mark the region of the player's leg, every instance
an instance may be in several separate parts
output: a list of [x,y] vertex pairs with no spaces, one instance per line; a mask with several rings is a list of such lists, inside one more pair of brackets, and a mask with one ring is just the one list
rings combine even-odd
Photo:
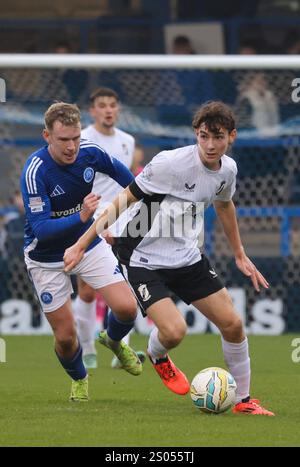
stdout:
[[184,373],[179,369],[175,365],[169,357],[168,352],[173,348],[179,345],[186,333],[186,323],[182,315],[176,307],[173,301],[169,298],[164,298],[159,300],[147,308],[147,316],[154,322],[155,326],[151,332],[149,338],[148,347],[147,351],[152,364],[158,374],[161,378],[166,387],[177,394],[184,395],[189,391],[189,383]]
[[248,347],[248,342],[244,332],[242,323],[240,318],[234,309],[231,299],[227,290],[224,288],[204,298],[194,301],[193,305],[212,322],[217,326],[221,333],[222,339],[222,346],[225,360],[230,372],[236,380],[237,386],[237,402],[247,398],[250,392],[250,361]]
[[88,386],[87,373],[82,358],[82,349],[77,336],[75,323],[71,307],[71,300],[69,299],[66,303],[54,311],[45,313],[47,319],[53,331],[55,340],[55,352],[61,364],[67,373],[73,380],[71,390],[70,400],[75,401],[88,401]]
[[[111,362],[111,367],[115,369],[120,369],[122,368],[122,364],[116,356],[114,356]],[[144,363],[146,359],[146,355],[144,351],[140,350],[137,350],[135,351],[138,357],[142,364]],[[130,344],[130,337],[134,330],[132,329],[127,335],[123,337],[122,341],[127,345],[129,346]]]
[[74,315],[75,317],[79,339],[81,343],[83,351],[83,360],[86,368],[91,369],[97,368],[97,353],[95,345],[96,314],[96,292],[78,276],[77,280],[78,294],[73,304]]
[[108,306],[114,311],[109,314],[107,321],[108,325],[106,331],[101,332],[99,338],[100,342],[110,348],[118,357],[121,361],[124,369],[132,374],[140,374],[142,370],[142,365],[135,352],[121,340],[133,327],[137,311],[136,305],[136,301],[120,270],[115,257],[105,242],[102,242],[85,254],[83,259],[73,271],[78,275],[95,290],[100,292]]
[[242,322],[234,308],[232,301],[226,288],[222,289],[204,298],[194,301],[193,305],[212,322],[217,326],[221,333],[222,339],[222,345],[225,361],[229,369],[237,384],[237,395],[236,400],[237,404],[233,410],[235,412],[240,412],[264,415],[274,415],[273,413],[260,406],[259,401],[250,398],[250,363],[248,341],[245,335]]
[[[173,301],[169,298],[164,298],[147,307],[147,316],[155,323],[156,329],[150,336],[148,349],[152,357],[156,359],[164,357],[169,350],[179,345],[186,333],[186,323],[182,315],[176,307]],[[157,335],[157,338],[153,337]]]
[[148,347],[147,351],[152,364],[164,383],[170,390],[179,394],[184,394],[188,392],[189,388],[189,384],[186,377],[173,363],[168,355],[168,351],[179,344],[185,335],[186,329],[186,324],[181,314],[173,302],[169,297],[170,294],[159,271],[153,271],[138,267],[139,268],[122,265],[122,269],[136,296],[141,310],[143,314],[153,320],[155,327],[150,334]]
[[99,341],[104,345],[112,350],[117,358],[121,363],[122,368],[134,375],[139,375],[142,370],[142,365],[136,353],[124,342],[124,338],[133,328],[136,315],[137,306],[136,301],[128,285],[124,280],[108,285],[99,289],[99,291],[110,308],[107,320],[107,330],[100,332]]
[[[112,236],[109,233],[109,231],[106,231],[108,235],[102,235],[105,239],[108,244],[112,247],[112,251],[115,257],[118,258],[118,237]],[[119,359],[115,355],[112,359],[111,363],[111,367],[115,369],[120,369],[122,368],[122,364]],[[146,353],[141,350],[137,350],[136,353],[140,360],[142,364],[145,362],[146,358]],[[133,331],[133,328],[127,335],[122,338],[123,342],[127,345],[129,346],[130,344],[130,337]],[[120,228],[120,224],[119,222],[119,226]],[[122,230],[121,228],[120,233]],[[108,311],[111,312],[111,310]],[[124,226],[125,228],[125,223]]]
[[77,337],[75,322],[71,309],[71,302],[70,297],[73,290],[70,278],[59,268],[55,269],[43,267],[26,257],[28,273],[40,302],[43,311],[52,328],[55,338],[55,349],[57,357],[65,370],[72,379],[72,383],[71,400],[82,401],[88,400],[87,373],[82,360],[82,349]]
[[[234,308],[229,294],[206,257],[202,254],[202,260],[190,266],[177,271],[174,277],[173,286],[172,290],[187,303],[191,303],[219,328],[222,336],[222,343],[225,360],[231,373],[235,379],[237,384],[237,402],[250,400],[249,394],[250,390],[250,362],[248,346],[248,341],[245,335],[241,320]],[[265,410],[259,407],[259,410]]]

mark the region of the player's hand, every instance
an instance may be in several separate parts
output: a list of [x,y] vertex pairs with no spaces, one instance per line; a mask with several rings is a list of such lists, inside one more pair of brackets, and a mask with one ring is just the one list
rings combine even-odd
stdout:
[[75,244],[65,250],[64,257],[63,256],[64,264],[64,270],[65,272],[69,272],[80,262],[83,257],[85,250],[77,243],[75,243]]
[[244,254],[236,258],[236,264],[239,269],[247,276],[251,278],[252,283],[256,291],[259,292],[260,290],[260,286],[264,287],[265,289],[269,288],[269,284],[265,278],[256,267],[248,257]]
[[80,217],[81,221],[85,223],[86,222],[93,216],[98,206],[100,198],[100,196],[93,193],[90,193],[84,198],[83,203],[82,209],[80,212]]

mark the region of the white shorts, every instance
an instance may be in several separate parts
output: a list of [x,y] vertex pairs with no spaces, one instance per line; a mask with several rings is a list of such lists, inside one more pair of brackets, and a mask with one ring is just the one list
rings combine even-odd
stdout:
[[42,263],[32,260],[25,254],[25,261],[29,275],[39,299],[42,308],[45,313],[54,311],[64,305],[73,291],[70,274],[76,274],[95,290],[118,282],[125,281],[119,269],[117,261],[110,248],[105,241],[102,241],[86,253],[78,265],[69,273],[64,273],[64,262],[48,263]]

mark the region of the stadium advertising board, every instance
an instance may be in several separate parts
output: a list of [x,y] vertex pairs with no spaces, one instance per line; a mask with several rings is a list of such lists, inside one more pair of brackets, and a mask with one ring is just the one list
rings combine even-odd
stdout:
[[[246,326],[247,333],[261,335],[281,335],[286,329],[286,322],[284,316],[284,308],[282,299],[278,298],[274,300],[267,298],[259,299],[248,309],[245,289],[240,288],[229,288],[229,292],[237,310]],[[33,325],[33,319],[32,308],[29,302],[21,299],[10,299],[3,302],[1,306],[0,335],[47,335],[52,333],[46,318],[42,315],[38,325]],[[185,318],[188,326],[188,334],[200,334],[208,332],[218,333],[217,328],[211,323],[191,305],[187,305],[179,299],[176,304],[178,308]],[[149,335],[153,325],[149,319],[145,318],[139,313],[137,318],[135,327],[137,332],[144,335]],[[98,328],[102,330],[103,322],[102,317],[98,316]]]

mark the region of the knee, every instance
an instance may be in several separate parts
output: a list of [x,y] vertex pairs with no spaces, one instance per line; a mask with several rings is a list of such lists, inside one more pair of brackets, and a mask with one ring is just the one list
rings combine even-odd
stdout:
[[134,297],[130,296],[124,303],[118,305],[118,306],[114,307],[113,311],[120,320],[125,321],[133,321],[136,319],[137,313],[137,303]]
[[222,335],[224,339],[230,342],[239,342],[243,339],[244,333],[243,324],[241,318],[237,315],[236,315],[228,321],[221,330]]
[[167,349],[168,348],[173,348],[177,346],[181,342],[185,335],[187,330],[187,326],[184,320],[181,321],[173,324],[165,329],[159,331],[162,335],[164,343]]
[[74,328],[62,331],[60,331],[55,333],[55,337],[56,343],[59,348],[63,353],[67,353],[73,350],[75,346],[77,341],[77,337],[75,328]]
[[88,285],[89,284],[82,283],[79,288],[78,291],[80,297],[84,302],[89,303],[93,302],[94,301],[96,297],[96,293],[93,288]]

